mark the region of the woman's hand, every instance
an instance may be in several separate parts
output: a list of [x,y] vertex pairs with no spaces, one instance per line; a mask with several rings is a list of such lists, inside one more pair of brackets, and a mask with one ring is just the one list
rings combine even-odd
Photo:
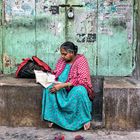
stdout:
[[51,93],[54,93],[63,88],[69,87],[73,85],[72,84],[68,82],[66,83],[61,83],[53,85],[53,86],[50,90]]
[[63,86],[63,83],[62,83],[58,84],[55,84],[50,90],[51,93],[55,93],[56,92],[65,86]]

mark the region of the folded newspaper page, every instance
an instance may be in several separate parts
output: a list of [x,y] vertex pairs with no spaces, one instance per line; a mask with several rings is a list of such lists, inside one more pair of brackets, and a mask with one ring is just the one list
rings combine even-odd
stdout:
[[53,83],[62,83],[58,81],[55,81],[55,75],[52,74],[47,72],[44,72],[40,70],[34,70],[35,75],[36,79],[36,83],[38,83],[42,85],[42,86],[46,88],[52,84]]

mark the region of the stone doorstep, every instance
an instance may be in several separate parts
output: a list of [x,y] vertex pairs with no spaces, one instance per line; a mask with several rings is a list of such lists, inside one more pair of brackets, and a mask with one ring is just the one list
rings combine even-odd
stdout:
[[[35,80],[36,79],[30,79],[16,78],[15,79],[13,75],[1,75],[0,78],[0,122],[0,126],[5,126],[20,127],[18,126],[25,127],[47,127],[47,123],[41,120],[41,110],[42,90],[42,86],[36,83]],[[102,122],[96,121],[93,120],[91,124],[93,129],[98,128],[103,128]]]
[[103,123],[104,123],[106,128],[111,129],[117,130],[136,129],[140,128],[140,81],[138,81],[134,79],[126,77],[121,77],[115,78],[117,77],[114,77],[110,78],[106,78],[104,79],[103,94]]
[[122,87],[122,89],[127,88],[134,88],[134,89],[138,88],[139,90],[140,86],[140,81],[137,80],[130,77],[106,77],[104,80],[104,88],[111,88],[109,89],[113,88],[117,88],[121,89]]

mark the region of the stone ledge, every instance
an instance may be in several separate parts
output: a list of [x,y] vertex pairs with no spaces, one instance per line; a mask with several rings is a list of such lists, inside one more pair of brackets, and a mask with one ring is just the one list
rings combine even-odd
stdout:
[[129,129],[135,129],[140,128],[140,86],[139,81],[129,78],[117,78],[113,77],[111,78],[106,78],[104,79],[103,94],[103,119],[105,127],[109,129],[120,130],[120,129],[124,130]]
[[42,121],[41,120],[41,107],[42,91],[42,87],[38,84],[35,83],[35,79],[21,79],[15,78],[12,76],[0,76],[0,125],[7,126],[15,126],[13,127],[20,126],[29,126],[42,127],[46,126],[46,123]]
[[112,77],[108,78],[105,78],[104,81],[104,88],[136,88],[134,89],[139,88],[140,88],[140,81],[127,77]]
[[[30,79],[16,78],[15,79],[13,75],[0,75],[0,126],[5,126],[20,127],[18,126],[25,127],[47,127],[47,126],[46,122],[41,120],[41,109],[42,91],[42,86],[38,84],[35,83],[35,79]],[[96,129],[101,128],[103,127],[102,122],[99,122],[99,120],[94,121],[94,119],[91,124],[93,129],[98,128]],[[98,103],[97,101],[96,104]]]
[[0,86],[6,85],[13,86],[19,86],[34,87],[39,86],[42,87],[40,85],[35,83],[35,79],[31,79],[19,78],[15,78],[14,75],[0,75]]

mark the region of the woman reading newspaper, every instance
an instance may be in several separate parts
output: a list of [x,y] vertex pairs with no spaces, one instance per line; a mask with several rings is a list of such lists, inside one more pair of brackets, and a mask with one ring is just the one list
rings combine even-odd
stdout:
[[61,82],[62,83],[54,84],[50,85],[49,87],[44,89],[43,93],[42,106],[42,118],[45,120],[49,121],[49,127],[53,127],[53,124],[56,124],[65,129],[74,131],[79,129],[83,127],[85,131],[86,130],[90,128],[90,122],[92,118],[91,116],[92,106],[92,102],[94,95],[90,77],[90,73],[88,63],[84,55],[78,54],[77,55],[78,48],[76,45],[71,42],[65,42],[60,46],[61,57],[58,61],[56,65],[56,69],[52,72],[55,74],[56,80]]

